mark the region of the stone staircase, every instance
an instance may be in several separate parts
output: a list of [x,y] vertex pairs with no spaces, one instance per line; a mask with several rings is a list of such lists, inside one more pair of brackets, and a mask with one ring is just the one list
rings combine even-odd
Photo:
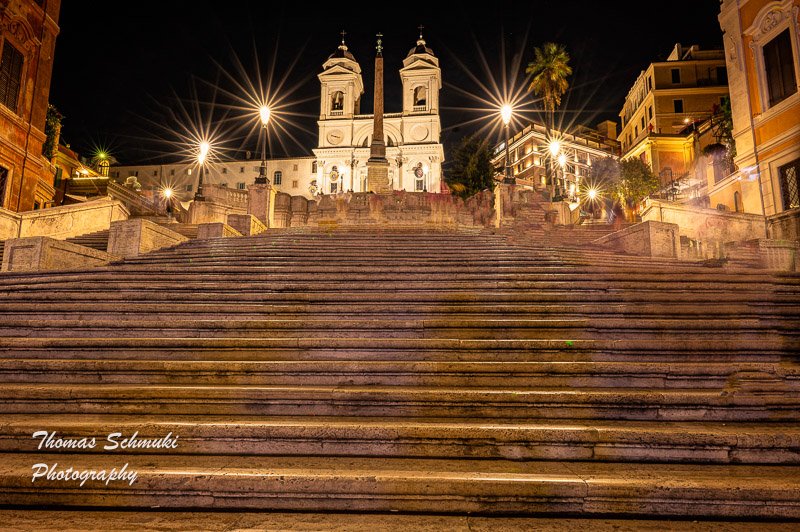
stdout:
[[[0,501],[16,507],[281,511],[605,516],[722,519],[800,519],[800,330],[800,276],[743,269],[715,269],[668,260],[622,257],[609,252],[517,242],[489,232],[354,228],[347,231],[277,230],[255,237],[197,240],[93,270],[0,275]],[[32,479],[32,465],[41,463],[84,470],[126,466],[139,474],[134,484]],[[177,448],[102,451],[106,435],[117,432],[143,439],[178,435]],[[97,449],[37,449],[39,430],[56,431],[61,438],[97,437]]]
[[94,232],[66,239],[66,241],[72,243],[80,245],[101,251],[106,251],[108,246],[109,230],[108,229],[100,231]]

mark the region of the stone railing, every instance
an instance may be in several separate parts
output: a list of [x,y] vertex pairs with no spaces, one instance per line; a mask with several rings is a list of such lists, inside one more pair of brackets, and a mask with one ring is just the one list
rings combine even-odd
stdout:
[[767,218],[767,227],[769,238],[779,240],[800,241],[800,209],[792,209]]
[[0,240],[38,236],[45,236],[57,239],[64,239],[85,234],[109,229],[112,222],[129,219],[129,210],[118,200],[107,198],[102,198],[78,204],[21,213],[14,213],[0,208]]
[[135,215],[145,216],[149,216],[161,214],[164,209],[155,204],[151,201],[143,196],[133,189],[109,180],[107,187],[107,195],[124,203],[129,212]]
[[485,191],[465,201],[449,194],[417,193],[398,191],[389,194],[353,193],[319,196],[316,201],[280,193],[275,195],[274,227],[293,227],[331,225],[364,225],[379,224],[383,225],[460,226],[473,226],[488,227],[494,224],[493,196],[491,192]]
[[642,213],[642,221],[654,221],[677,224],[681,238],[682,258],[725,258],[725,244],[732,242],[740,242],[755,239],[762,239],[766,237],[766,228],[764,216],[742,213],[734,213],[652,200],[648,200]]
[[215,185],[203,185],[203,194],[207,200],[222,204],[231,207],[246,209],[248,204],[248,191]]

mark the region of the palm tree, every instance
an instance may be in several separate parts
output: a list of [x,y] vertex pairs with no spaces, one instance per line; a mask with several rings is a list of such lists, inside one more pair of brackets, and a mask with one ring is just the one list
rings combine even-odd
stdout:
[[[548,140],[551,135],[551,131],[554,127],[554,118],[555,110],[561,103],[561,98],[570,85],[567,79],[572,73],[572,69],[569,65],[570,57],[564,46],[550,42],[534,49],[534,60],[527,65],[526,73],[532,77],[528,90],[543,100],[546,115],[546,128]],[[555,186],[551,174],[550,164],[546,166],[547,179],[551,186],[551,198],[554,194]]]

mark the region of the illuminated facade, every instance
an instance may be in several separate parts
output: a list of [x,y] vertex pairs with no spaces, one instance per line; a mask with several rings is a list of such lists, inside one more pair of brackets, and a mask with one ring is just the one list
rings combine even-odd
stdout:
[[778,217],[800,212],[800,0],[723,0],[719,19],[724,35],[725,57],[728,67],[733,120],[733,134],[736,146],[735,162],[738,171],[715,185],[710,192],[712,203],[732,206],[738,201],[742,202],[746,212]]
[[[609,120],[600,124],[597,129],[581,127],[573,134],[552,130],[549,139],[544,124],[533,123],[511,136],[509,143],[509,157],[512,175],[516,180],[517,185],[543,189],[546,185],[546,168],[552,156],[550,152],[551,139],[558,139],[559,149],[554,161],[555,176],[565,192],[569,193],[573,186],[578,190],[580,186],[590,175],[592,162],[609,157],[619,159],[620,148],[616,139],[616,124]],[[492,162],[495,168],[502,169],[505,163],[505,141],[494,148]],[[495,178],[501,181],[504,176],[502,170]]]
[[684,189],[702,189],[705,193],[705,168],[696,168],[708,164],[702,157],[702,148],[714,142],[710,129],[710,118],[717,113],[728,94],[728,77],[723,50],[702,50],[696,46],[685,48],[678,43],[665,61],[652,63],[638,78],[628,94],[620,114],[622,129],[618,139],[621,143],[623,158],[638,157],[652,168],[665,187],[679,185]]
[[55,195],[53,165],[42,154],[42,147],[45,141],[45,127],[56,37],[59,31],[58,23],[60,0],[0,0],[0,208],[20,212],[51,206]]

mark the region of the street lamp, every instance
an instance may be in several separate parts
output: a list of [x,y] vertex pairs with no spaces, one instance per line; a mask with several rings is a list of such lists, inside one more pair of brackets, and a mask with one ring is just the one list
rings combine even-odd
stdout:
[[203,195],[203,187],[204,165],[211,148],[209,142],[205,141],[200,141],[197,159],[199,167],[198,187],[194,197],[194,201],[203,201],[206,199]]
[[505,141],[506,146],[505,161],[505,173],[504,182],[508,184],[514,184],[515,180],[512,176],[510,161],[510,137],[509,128],[513,111],[511,105],[506,104],[501,107],[500,112],[503,123],[504,123],[506,136]]
[[268,184],[269,181],[267,176],[266,157],[267,133],[267,128],[270,116],[270,110],[268,106],[262,105],[259,109],[259,115],[262,126],[262,159],[259,174],[255,180],[255,184]]

